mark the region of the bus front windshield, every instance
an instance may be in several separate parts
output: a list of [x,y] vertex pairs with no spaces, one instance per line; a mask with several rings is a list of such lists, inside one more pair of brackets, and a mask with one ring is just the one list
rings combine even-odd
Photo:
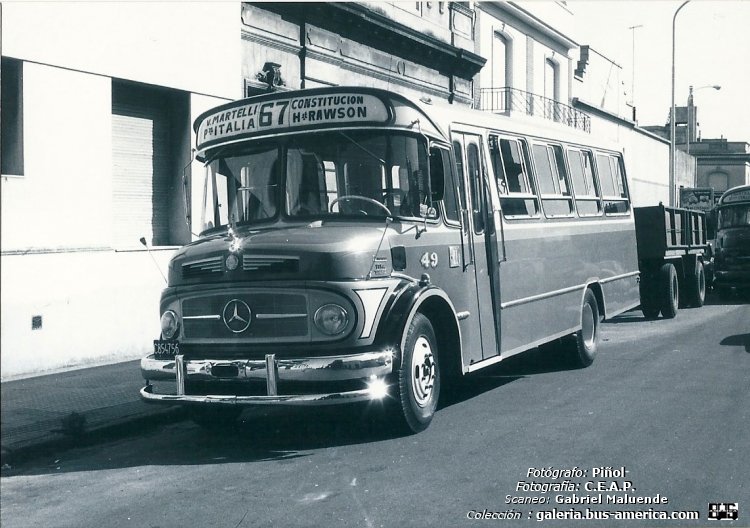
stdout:
[[724,229],[738,227],[750,227],[750,204],[740,204],[738,205],[734,205],[721,207],[718,211],[718,229]]
[[283,216],[290,219],[333,218],[337,217],[384,218],[389,216],[420,219],[437,217],[432,186],[428,174],[427,144],[424,137],[381,131],[348,131],[340,132],[312,133],[232,148],[231,152],[224,150],[208,163],[204,185],[202,219],[203,231],[232,224],[250,224],[268,222]]

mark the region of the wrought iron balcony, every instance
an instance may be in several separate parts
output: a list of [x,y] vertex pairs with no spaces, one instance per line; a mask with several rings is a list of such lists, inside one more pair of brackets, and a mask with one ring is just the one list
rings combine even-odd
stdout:
[[591,120],[590,116],[570,106],[548,98],[521,90],[508,87],[500,88],[486,88],[480,89],[480,110],[502,113],[521,112],[531,116],[539,116],[553,121],[562,123],[574,128],[590,133]]

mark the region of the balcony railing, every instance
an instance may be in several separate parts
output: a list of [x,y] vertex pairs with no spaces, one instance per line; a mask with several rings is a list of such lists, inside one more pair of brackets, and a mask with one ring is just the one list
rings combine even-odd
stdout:
[[590,116],[572,107],[554,100],[518,89],[507,87],[500,88],[488,88],[480,89],[480,110],[504,113],[515,111],[522,112],[531,116],[539,116],[590,133]]

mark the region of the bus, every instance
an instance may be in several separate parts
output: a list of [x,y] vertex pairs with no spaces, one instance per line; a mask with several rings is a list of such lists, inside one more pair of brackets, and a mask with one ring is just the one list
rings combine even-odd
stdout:
[[716,231],[714,249],[714,287],[722,297],[728,297],[732,290],[750,290],[750,185],[744,185],[729,189],[720,198],[716,207]]
[[189,406],[194,420],[205,427],[234,422],[244,406],[269,405],[317,406],[361,401],[380,402],[391,418],[408,432],[421,432],[431,423],[440,397],[465,376],[545,343],[558,342],[550,348],[581,368],[592,364],[599,348],[600,322],[639,305],[639,276],[634,223],[623,153],[590,135],[551,121],[549,125],[421,100],[417,102],[387,90],[356,87],[327,87],[262,95],[226,104],[200,115],[194,123],[198,159],[204,163],[198,239],[177,251],[169,266],[168,284],[160,300],[161,334],[154,342],[154,352],[141,360],[144,400]]

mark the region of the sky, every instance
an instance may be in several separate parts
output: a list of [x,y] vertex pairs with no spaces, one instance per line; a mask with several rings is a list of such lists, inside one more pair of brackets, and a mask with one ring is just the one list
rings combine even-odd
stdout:
[[[699,130],[703,139],[724,137],[732,141],[750,141],[750,0],[692,0],[680,10],[676,20],[675,75],[675,106],[686,106],[690,85],[694,86],[694,102],[698,109]],[[651,0],[568,0],[568,8],[575,14],[577,35],[573,38],[580,44],[588,44],[623,67],[623,81],[629,93],[632,83],[639,125],[665,125],[671,101],[672,17],[683,1]],[[720,84],[721,90],[698,87]],[[643,27],[632,30],[628,28],[639,25]],[[633,56],[633,38],[635,38],[635,52]]]

